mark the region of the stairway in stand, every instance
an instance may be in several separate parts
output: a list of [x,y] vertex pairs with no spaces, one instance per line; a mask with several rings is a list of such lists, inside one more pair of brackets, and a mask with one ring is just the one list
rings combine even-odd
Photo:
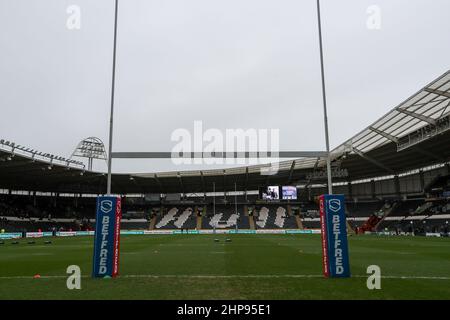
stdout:
[[371,232],[375,231],[375,228],[382,219],[382,218],[375,215],[373,215],[369,217],[369,218],[362,226],[357,229],[357,233],[360,234],[362,234],[366,232]]
[[149,230],[153,230],[155,229],[155,225],[157,220],[157,216],[155,214],[152,219],[149,226]]
[[[295,215],[295,218],[298,229],[303,230],[304,230],[304,227],[301,219],[299,215]],[[291,205],[288,205],[287,208],[287,212],[289,217],[292,217],[292,209]]]
[[393,212],[397,205],[397,203],[393,203],[391,206],[383,208],[382,211],[383,211],[383,215],[381,219],[378,222],[374,228],[374,231],[378,231],[378,228],[380,225],[385,219],[387,217]]
[[203,209],[202,214],[198,216],[197,217],[197,221],[196,228],[197,230],[201,230],[202,228],[202,218],[204,214],[205,216],[206,212],[206,206],[204,206]]
[[251,230],[255,230],[255,225],[253,217],[253,214],[251,217],[248,213],[248,208],[246,204],[244,207],[244,215],[247,216],[247,217],[249,221],[249,225]]
[[304,230],[304,227],[301,219],[300,216],[296,215],[295,217],[297,224],[297,225],[300,230]]
[[348,220],[346,220],[347,232],[347,234],[355,234],[355,231],[350,224]]

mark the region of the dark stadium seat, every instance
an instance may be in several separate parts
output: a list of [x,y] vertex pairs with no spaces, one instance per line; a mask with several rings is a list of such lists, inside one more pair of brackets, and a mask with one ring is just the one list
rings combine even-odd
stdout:
[[182,229],[180,228],[187,229],[196,229],[196,216],[193,211],[193,207],[169,207],[166,213],[158,217],[155,225],[155,229]]
[[275,205],[268,205],[266,206],[262,206],[257,213],[257,216],[255,216],[255,227],[258,229],[297,229],[298,227],[296,222],[295,217],[288,215],[287,209],[285,206]]
[[384,202],[382,201],[372,201],[368,202],[347,202],[346,205],[347,212],[349,216],[356,217],[368,217],[382,209]]
[[241,205],[238,206],[238,212],[236,215],[236,210],[234,205],[217,205],[215,211],[215,215],[213,208],[210,206],[207,207],[207,211],[205,215],[202,220],[202,229],[235,229],[237,224],[238,229],[250,229],[248,217],[244,215],[244,207]]
[[122,220],[121,225],[121,229],[124,230],[148,230],[149,228],[149,222],[147,221],[136,221],[130,220],[132,221]]

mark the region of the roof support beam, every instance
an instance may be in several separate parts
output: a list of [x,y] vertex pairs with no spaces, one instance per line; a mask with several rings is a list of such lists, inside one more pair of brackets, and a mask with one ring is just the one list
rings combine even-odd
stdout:
[[314,170],[316,170],[317,169],[319,164],[320,158],[317,158],[317,159],[314,166]]
[[397,111],[405,114],[418,119],[422,121],[426,122],[432,125],[434,125],[436,124],[436,120],[432,118],[414,112],[399,108]]
[[200,171],[201,180],[203,192],[204,194],[205,199],[206,197],[206,188],[204,178],[203,171]]
[[437,90],[438,89],[425,88],[424,91],[435,94],[445,97],[450,98],[450,93],[445,91]]
[[292,177],[296,162],[296,160],[293,160],[290,168],[289,176],[288,180],[288,184],[291,184],[292,180]]
[[249,173],[249,169],[250,168],[246,167],[245,180],[244,191],[247,192],[248,183]]
[[224,168],[223,173],[223,184],[224,200],[226,200],[226,171]]
[[425,150],[420,147],[416,146],[414,146],[413,149],[414,149],[418,152],[422,154],[430,157],[442,162],[445,162],[445,159],[429,151]]
[[[312,182],[312,178],[309,178],[307,182],[300,194],[299,197],[300,198],[303,194],[303,193],[307,191],[308,187],[310,186]],[[317,170],[319,165],[320,158],[317,158],[313,168],[313,172],[314,174]]]
[[180,183],[181,189],[183,194],[185,194],[185,191],[182,179],[181,173],[179,172],[178,171],[177,176],[178,178]]
[[158,174],[154,174],[154,178],[159,186],[161,191],[163,192],[161,193],[165,193],[164,187],[163,186],[160,180],[157,175]]
[[399,142],[398,141],[398,138],[383,131],[375,128],[373,127],[369,127],[370,130],[382,136],[395,143]]
[[391,169],[384,165],[378,161],[368,156],[359,150],[355,148],[353,148],[353,151],[361,157],[366,160],[370,162],[378,167],[383,169],[391,174],[395,174],[394,170]]
[[133,184],[140,189],[141,189],[141,192],[144,193],[145,193],[145,188],[143,187],[142,186],[140,183],[138,183],[137,179],[131,175],[130,176],[130,182],[131,180]]
[[[269,184],[269,178],[272,176],[269,174],[267,174],[267,179],[266,177],[265,185],[268,186]],[[270,166],[272,165],[271,163]]]

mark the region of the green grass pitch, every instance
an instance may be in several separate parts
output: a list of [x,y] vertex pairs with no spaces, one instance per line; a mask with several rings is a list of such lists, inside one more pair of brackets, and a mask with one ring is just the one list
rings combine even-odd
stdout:
[[[90,279],[93,250],[93,237],[54,238],[51,245],[44,245],[44,239],[36,239],[36,244],[28,244],[23,238],[18,245],[12,245],[10,239],[0,246],[0,299],[450,299],[450,238],[355,236],[349,237],[350,260],[353,277],[349,279],[324,279],[321,275],[321,250],[320,235],[165,235],[121,236],[120,277],[115,279]],[[80,266],[82,273],[81,290],[68,290],[66,286],[66,267],[76,264]],[[382,273],[381,290],[368,290],[366,285],[367,277],[366,270],[369,265],[379,265]],[[32,279],[34,274],[40,274],[42,278]],[[224,242],[229,237],[233,242]]]

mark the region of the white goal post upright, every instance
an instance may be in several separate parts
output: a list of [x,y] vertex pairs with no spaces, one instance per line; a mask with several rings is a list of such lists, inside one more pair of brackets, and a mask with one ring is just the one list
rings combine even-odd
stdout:
[[112,157],[113,135],[114,113],[115,84],[115,80],[116,58],[117,36],[117,31],[118,9],[118,0],[115,0],[115,5],[114,28],[113,58],[112,69],[112,81],[111,98],[110,119],[109,134],[108,157],[108,164],[107,187],[107,195],[111,195],[112,189],[111,191],[112,179]]
[[240,219],[240,214],[238,213],[237,196],[237,184],[235,181],[235,213],[237,216],[236,224],[235,229],[236,227],[236,234],[238,230],[238,223]]
[[[324,125],[326,148],[327,183],[328,187],[328,194],[333,194],[332,187],[331,156],[330,152],[329,133],[328,125],[327,106],[325,82],[325,75],[323,53],[322,34],[320,8],[320,0],[317,0],[317,9],[318,27],[319,41],[320,57],[321,73],[322,87],[323,109]],[[108,162],[107,187],[107,193],[109,196],[112,192],[112,174],[113,142],[114,107],[115,87],[116,52],[117,42],[117,31],[118,9],[118,0],[114,0],[115,2],[114,31],[112,75],[111,102],[109,128]],[[134,156],[126,156],[122,158],[137,158]],[[215,204],[214,209],[215,211]]]
[[326,145],[326,150],[327,154],[326,161],[327,162],[328,194],[333,194],[332,187],[331,159],[330,151],[329,134],[328,126],[327,107],[326,93],[325,80],[325,75],[323,54],[322,33],[321,23],[320,4],[320,0],[317,0],[317,9],[318,27],[319,41],[320,57],[321,71],[322,89],[323,107],[324,125]]
[[[215,216],[215,195],[216,197],[215,190],[215,182],[213,182],[213,216]],[[216,227],[214,224],[213,231],[215,235],[216,232]]]

